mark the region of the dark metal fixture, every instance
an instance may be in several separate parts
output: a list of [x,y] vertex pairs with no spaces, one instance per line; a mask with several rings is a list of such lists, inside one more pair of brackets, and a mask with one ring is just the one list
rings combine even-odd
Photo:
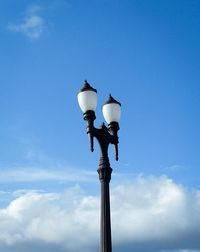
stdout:
[[113,144],[115,151],[115,157],[118,161],[118,139],[119,121],[121,113],[121,104],[117,101],[110,95],[108,100],[104,104],[102,108],[103,115],[109,127],[106,127],[104,123],[98,129],[94,125],[94,121],[96,118],[95,114],[95,110],[97,105],[97,90],[90,86],[90,85],[86,80],[83,86],[80,90],[78,94],[78,102],[80,107],[83,112],[83,117],[86,122],[87,126],[87,133],[89,137],[90,147],[91,151],[94,152],[94,137],[97,139],[100,147],[100,158],[98,172],[101,185],[101,224],[100,247],[100,252],[112,252],[111,228],[110,211],[110,198],[109,185],[111,178],[112,169],[109,162],[108,151],[109,144]]

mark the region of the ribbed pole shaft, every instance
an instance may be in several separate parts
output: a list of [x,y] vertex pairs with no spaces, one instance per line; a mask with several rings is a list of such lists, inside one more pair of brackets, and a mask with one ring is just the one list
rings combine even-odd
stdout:
[[100,229],[101,227],[100,236],[100,252],[112,252],[112,246],[111,231],[111,227],[110,208],[110,199],[109,184],[111,177],[112,170],[109,166],[107,167],[101,167],[98,169],[99,177],[101,185],[101,220]]

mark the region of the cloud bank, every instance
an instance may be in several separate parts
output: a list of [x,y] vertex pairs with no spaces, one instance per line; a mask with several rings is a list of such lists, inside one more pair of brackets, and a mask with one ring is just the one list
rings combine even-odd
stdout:
[[[195,191],[191,192],[166,177],[152,178],[137,177],[138,178],[114,187],[111,190],[112,231],[113,239],[113,250],[117,252],[124,251],[129,252],[133,251],[148,252],[200,252],[200,191]],[[43,193],[34,191],[15,193],[15,199],[10,202],[5,208],[0,209],[0,250],[6,252],[21,252],[25,251],[38,252],[49,252],[53,251],[60,252],[80,252],[91,252],[98,251],[99,237],[99,198],[96,196],[86,195],[78,185],[61,193]]]
[[8,27],[9,30],[16,33],[20,33],[24,35],[30,39],[31,40],[36,40],[40,38],[44,32],[45,28],[45,22],[43,17],[39,14],[41,9],[39,6],[35,5],[26,10],[25,17],[22,22],[21,22],[17,24],[10,24]]

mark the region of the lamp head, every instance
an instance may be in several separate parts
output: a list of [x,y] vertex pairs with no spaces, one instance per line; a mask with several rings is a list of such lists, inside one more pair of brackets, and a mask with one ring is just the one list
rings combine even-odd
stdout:
[[121,103],[120,103],[111,96],[111,94],[110,94],[108,99],[104,104],[102,108],[103,115],[105,119],[105,121],[109,124],[113,122],[115,122],[119,123],[120,118],[121,114]]
[[84,85],[84,86],[80,89],[77,96],[79,105],[83,113],[90,110],[95,111],[97,104],[97,90],[92,87],[87,81],[86,79]]

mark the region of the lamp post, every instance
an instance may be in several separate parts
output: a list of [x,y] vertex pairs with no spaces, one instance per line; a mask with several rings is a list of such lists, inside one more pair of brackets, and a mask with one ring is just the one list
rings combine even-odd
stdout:
[[83,112],[83,117],[86,122],[87,128],[86,126],[88,137],[89,135],[90,148],[93,153],[94,149],[94,143],[93,139],[96,138],[99,144],[100,148],[100,158],[98,171],[101,188],[101,221],[100,228],[101,232],[100,237],[100,252],[112,252],[111,228],[110,211],[110,198],[109,185],[111,178],[112,169],[109,162],[108,151],[109,144],[113,144],[115,151],[115,157],[118,161],[118,138],[119,122],[121,111],[121,104],[117,101],[110,95],[109,98],[102,108],[103,115],[109,127],[106,127],[104,123],[98,129],[94,125],[94,121],[96,118],[95,114],[95,110],[97,105],[97,90],[90,86],[90,85],[86,80],[84,86],[80,90],[78,94],[78,102],[80,107]]

